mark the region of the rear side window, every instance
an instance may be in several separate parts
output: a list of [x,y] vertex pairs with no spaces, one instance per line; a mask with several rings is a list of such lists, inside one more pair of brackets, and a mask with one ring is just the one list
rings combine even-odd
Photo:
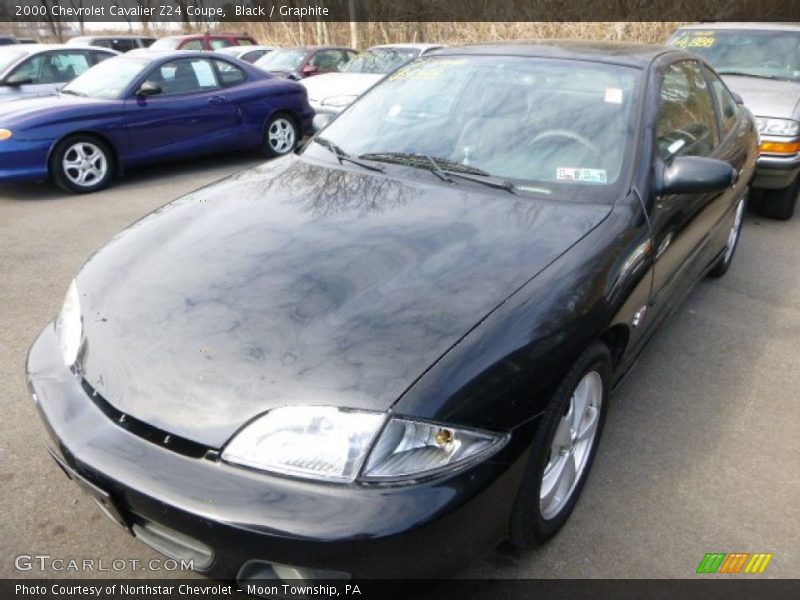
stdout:
[[109,53],[101,52],[92,52],[93,64],[97,64],[101,62],[110,58],[114,57],[115,55]]
[[685,61],[668,66],[663,77],[660,93],[657,137],[659,154],[663,160],[667,161],[677,156],[710,156],[718,144],[719,136],[714,100],[699,65],[693,61]]
[[240,84],[246,79],[246,75],[243,70],[225,61],[219,60],[215,60],[214,62],[219,73],[221,84],[224,87]]
[[231,42],[227,39],[214,39],[210,40],[210,45],[212,50],[216,50],[230,46]]
[[254,45],[251,39],[247,38],[237,38],[237,44],[241,46],[245,46]]
[[127,52],[137,47],[135,40],[131,39],[114,39],[111,43],[111,48],[119,52]]
[[185,50],[203,50],[203,43],[199,40],[190,40],[181,45],[180,49]]
[[733,97],[721,79],[709,70],[704,69],[707,77],[712,86],[719,111],[723,137],[727,135],[734,127],[736,123],[738,111],[738,107]]
[[162,95],[181,95],[197,93],[212,90],[218,87],[213,68],[208,60],[200,58],[193,59],[182,59],[168,62],[154,69],[147,79],[160,85],[162,89]]

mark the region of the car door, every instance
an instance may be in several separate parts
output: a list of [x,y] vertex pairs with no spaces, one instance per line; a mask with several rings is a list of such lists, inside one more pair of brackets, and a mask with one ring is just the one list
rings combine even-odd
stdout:
[[218,81],[216,71],[208,58],[189,57],[161,63],[149,71],[143,80],[158,84],[161,88],[160,94],[145,97],[134,94],[125,103],[125,108],[130,158],[129,162],[136,163],[155,162],[159,160],[211,153],[228,148],[234,139],[237,122],[237,110]]
[[[652,307],[656,312],[667,311],[688,290],[714,249],[709,244],[712,235],[734,202],[734,188],[709,193],[661,195],[654,200],[650,216],[655,252]],[[662,74],[658,106],[657,127],[656,172],[679,156],[701,156],[733,160],[734,141],[727,138],[721,142],[715,97],[698,61],[688,60],[667,65]]]
[[40,53],[29,58],[16,67],[9,75],[9,77],[20,77],[29,81],[14,88],[19,95],[30,97],[41,96],[50,94],[90,68],[93,64],[90,52],[85,50],[59,50]]

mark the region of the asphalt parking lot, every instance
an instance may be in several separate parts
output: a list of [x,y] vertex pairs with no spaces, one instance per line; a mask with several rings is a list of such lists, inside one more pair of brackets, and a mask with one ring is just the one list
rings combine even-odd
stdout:
[[[706,552],[767,552],[775,555],[762,577],[800,577],[800,271],[800,214],[788,222],[770,221],[749,213],[732,269],[722,280],[702,282],[670,321],[661,329],[614,396],[599,454],[574,514],[559,535],[547,547],[520,555],[504,545],[465,571],[463,576],[481,578],[557,577],[562,578],[690,578]],[[0,577],[86,576],[80,573],[15,569],[15,556],[38,554],[67,559],[148,560],[159,555],[119,530],[58,469],[43,449],[47,435],[25,388],[24,362],[27,349],[42,327],[56,314],[72,276],[90,253],[136,219],[188,191],[260,161],[251,155],[231,155],[134,172],[103,192],[86,196],[66,195],[47,185],[0,186],[0,507]],[[179,574],[126,569],[101,576],[161,577]]]

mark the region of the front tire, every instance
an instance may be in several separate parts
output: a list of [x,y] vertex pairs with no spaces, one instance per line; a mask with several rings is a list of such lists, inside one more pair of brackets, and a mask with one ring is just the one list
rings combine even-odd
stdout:
[[88,135],[77,135],[66,138],[58,143],[51,156],[49,167],[52,179],[58,186],[67,191],[78,193],[90,193],[98,191],[108,185],[114,173],[114,163],[113,154],[109,146],[99,139]]
[[734,222],[729,233],[724,253],[720,258],[715,266],[709,271],[708,276],[712,278],[720,278],[727,272],[732,263],[733,257],[739,241],[746,205],[746,201],[747,195],[740,199],[735,211]]
[[287,155],[294,150],[299,140],[299,129],[294,119],[286,113],[277,113],[268,119],[264,129],[263,153],[269,158]]
[[604,425],[611,378],[611,360],[608,348],[600,342],[594,342],[575,362],[550,399],[535,435],[529,461],[513,507],[510,526],[510,535],[513,543],[522,548],[535,547],[553,537],[566,521],[574,508],[592,465]]
[[775,190],[765,190],[762,197],[759,200],[757,207],[760,214],[766,217],[779,220],[788,220],[793,216],[798,197],[800,194],[800,175],[798,175],[792,183],[786,188]]

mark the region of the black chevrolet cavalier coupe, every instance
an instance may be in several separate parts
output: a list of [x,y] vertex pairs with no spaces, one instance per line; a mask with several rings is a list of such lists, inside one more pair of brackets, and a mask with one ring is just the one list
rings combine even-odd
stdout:
[[30,390],[53,439],[52,456],[118,524],[150,545],[214,577],[236,580],[431,577],[452,573],[507,537],[523,547],[542,543],[559,531],[576,504],[597,452],[612,390],[655,331],[698,279],[725,274],[734,255],[758,150],[753,118],[703,60],[676,49],[630,45],[556,43],[486,45],[445,50],[400,69],[362,97],[297,152],[189,194],[142,219],[90,258],[70,286],[62,311],[31,348],[27,366]]

